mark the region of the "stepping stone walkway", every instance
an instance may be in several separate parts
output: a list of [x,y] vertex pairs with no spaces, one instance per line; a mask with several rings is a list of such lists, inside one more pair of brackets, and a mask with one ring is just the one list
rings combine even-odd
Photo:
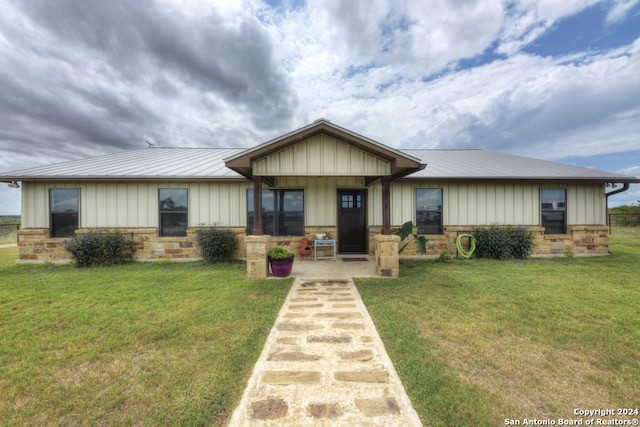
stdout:
[[253,372],[243,396],[229,423],[230,427],[249,426],[422,426],[389,358],[380,338],[352,280],[321,280],[297,279],[287,297]]

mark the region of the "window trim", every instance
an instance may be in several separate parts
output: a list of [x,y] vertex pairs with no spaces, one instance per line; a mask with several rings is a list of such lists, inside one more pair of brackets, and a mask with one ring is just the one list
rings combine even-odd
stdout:
[[[568,216],[567,212],[568,198],[568,192],[567,188],[563,187],[540,187],[540,224],[544,229],[544,234],[568,234]],[[543,192],[546,190],[560,190],[564,192],[564,199],[563,201],[564,205],[564,209],[544,209],[543,204]],[[544,218],[544,212],[562,212],[563,218],[563,222],[561,232],[547,231],[550,226],[545,225]]]
[[[49,188],[49,238],[67,238],[75,236],[75,230],[80,229],[80,188],[76,187],[56,187],[52,188]],[[70,213],[75,214],[76,218],[75,222],[75,226],[72,233],[60,234],[56,233],[54,226],[54,215],[65,215],[65,213],[59,214],[54,214],[53,207],[53,193],[57,191],[71,191],[69,190],[75,191],[76,195],[75,196],[76,207],[75,212]]]
[[[285,236],[303,236],[305,232],[306,203],[305,198],[305,192],[304,188],[262,188],[263,196],[262,198],[264,207],[265,196],[264,192],[273,192],[274,195],[273,200],[272,220],[270,225],[266,220],[265,222],[264,210],[262,218],[263,232],[266,236],[269,224],[274,233],[269,235],[284,237]],[[278,215],[284,212],[301,212],[302,216],[300,225],[302,234],[280,234],[278,224]],[[290,211],[280,210],[279,207],[281,204],[282,194],[286,192],[302,192],[302,211]],[[252,232],[253,221],[249,219],[251,212],[248,207],[253,203],[253,188],[248,188],[246,192],[247,201],[246,220],[246,232],[249,236]]]
[[[416,187],[414,195],[415,195],[415,208],[414,212],[415,216],[415,223],[418,233],[429,235],[444,235],[444,187]],[[440,194],[440,209],[436,211],[440,214],[439,233],[427,233],[421,230],[421,226],[418,222],[419,212],[427,211],[418,208],[418,192],[422,190],[438,190]]]
[[[186,237],[189,226],[189,192],[188,188],[184,187],[158,187],[158,200],[157,204],[158,212],[158,237]],[[186,210],[181,210],[179,211],[175,210],[167,211],[161,209],[161,202],[162,200],[160,195],[162,190],[184,190],[186,193]],[[163,214],[169,214],[167,213],[179,214],[186,214],[186,222],[184,232],[184,234],[170,234],[168,235],[164,233],[163,220]]]

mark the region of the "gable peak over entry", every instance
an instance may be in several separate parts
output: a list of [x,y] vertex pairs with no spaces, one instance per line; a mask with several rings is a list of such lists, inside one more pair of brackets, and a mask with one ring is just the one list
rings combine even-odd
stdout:
[[259,176],[264,178],[288,175],[305,176],[323,176],[327,175],[342,176],[364,176],[368,184],[384,176],[391,180],[406,176],[423,169],[426,165],[421,163],[419,159],[339,126],[325,119],[320,119],[308,125],[246,150],[225,159],[225,166],[250,179]]

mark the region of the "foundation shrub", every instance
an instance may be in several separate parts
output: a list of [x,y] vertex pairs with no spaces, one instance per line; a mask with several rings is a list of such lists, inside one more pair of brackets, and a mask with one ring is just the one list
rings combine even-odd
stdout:
[[447,263],[451,262],[452,259],[448,251],[444,250],[442,250],[437,260],[439,262],[443,263]]
[[214,227],[213,228],[201,229],[196,232],[196,240],[201,254],[206,262],[213,263],[219,261],[227,261],[232,259],[234,250],[236,245],[236,236],[231,230]]
[[73,239],[66,243],[65,248],[72,256],[73,261],[78,267],[97,266],[107,266],[132,262],[135,251],[135,243],[131,237],[119,232],[105,232],[89,231],[88,233],[78,234]]
[[524,259],[529,257],[533,248],[534,241],[533,232],[520,227],[514,227],[510,226],[504,227],[493,226],[486,228],[480,228],[475,230],[473,234],[476,240],[476,249],[475,254],[479,257],[502,260],[514,258],[519,259]]

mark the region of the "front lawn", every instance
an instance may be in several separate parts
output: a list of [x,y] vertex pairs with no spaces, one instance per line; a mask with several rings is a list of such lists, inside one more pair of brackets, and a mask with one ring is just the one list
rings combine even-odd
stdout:
[[[0,248],[0,425],[224,425],[237,404],[292,280],[248,282],[242,265],[209,266],[198,263],[142,263],[106,268],[80,269],[70,266],[16,266],[17,248]],[[448,264],[426,261],[403,262],[399,279],[357,280],[358,287],[420,417],[427,426],[505,425],[505,420],[577,418],[573,409],[639,408],[640,402],[640,282],[638,275],[640,234],[627,231],[611,236],[611,256],[591,258],[532,259],[525,261],[454,261]]]
[[[415,408],[426,426],[453,426],[507,425],[505,420],[529,420],[588,419],[574,414],[574,409],[640,408],[640,235],[627,228],[612,235],[610,243],[611,256],[588,258],[534,259],[507,262],[485,261],[454,261],[448,264],[426,261],[403,262],[398,280],[358,280],[357,285]],[[599,417],[606,421],[616,417]]]
[[290,287],[291,281],[247,281],[244,265],[226,265],[210,266],[198,263],[142,263],[106,268],[78,269],[71,266],[16,266],[17,248],[0,248],[0,425],[224,425],[238,402],[269,331]]

